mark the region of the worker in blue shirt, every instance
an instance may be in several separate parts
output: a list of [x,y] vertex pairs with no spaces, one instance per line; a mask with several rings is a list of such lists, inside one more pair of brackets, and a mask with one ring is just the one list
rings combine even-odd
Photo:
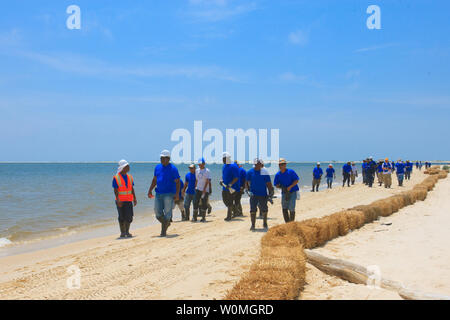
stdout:
[[258,158],[254,160],[254,167],[247,172],[246,179],[246,188],[250,196],[250,204],[251,226],[250,230],[255,231],[256,213],[258,206],[263,216],[263,225],[264,229],[268,229],[267,219],[268,211],[268,206],[267,204],[269,197],[273,196],[274,192],[270,177],[267,170],[263,170],[263,162]]
[[223,220],[227,221],[231,221],[232,217],[236,215],[236,211],[237,197],[240,190],[239,179],[239,167],[234,163],[232,163],[231,156],[228,152],[224,152],[223,155],[222,179],[221,183],[223,186],[222,194],[222,198],[224,203],[227,208],[227,217]]
[[390,188],[392,183],[392,176],[391,178],[392,170],[392,166],[387,157],[385,160],[385,161],[382,166],[383,172],[383,180],[385,188]]
[[312,192],[318,192],[318,189],[320,184],[321,178],[323,174],[323,170],[320,167],[320,162],[317,162],[317,166],[313,169],[313,173],[312,188]]
[[330,189],[332,188],[333,178],[334,180],[336,176],[335,173],[335,169],[334,169],[332,164],[329,164],[328,168],[326,170],[327,188]]
[[343,185],[342,185],[344,188],[346,181],[349,188],[350,186],[350,180],[352,169],[351,163],[349,162],[348,162],[342,167],[343,177]]
[[411,175],[413,168],[413,163],[408,160],[407,159],[405,166],[405,180],[410,180]]
[[384,180],[383,177],[383,168],[382,170],[383,161],[380,160],[377,165],[377,170],[376,168],[377,174],[377,175],[379,186],[381,186],[382,185]]
[[279,170],[275,176],[274,181],[274,185],[282,190],[282,198],[281,200],[283,216],[286,223],[293,221],[295,221],[295,210],[296,202],[300,197],[300,193],[298,185],[299,179],[297,173],[293,170],[287,168],[287,161],[283,158],[279,158]]
[[190,209],[191,205],[194,201],[195,193],[196,182],[196,178],[195,171],[196,173],[196,168],[195,164],[191,164],[190,166],[189,164],[189,172],[186,174],[185,178],[185,182],[184,186],[182,190],[182,194],[184,195],[184,214],[182,217],[182,221],[189,221],[190,217]]
[[363,183],[366,184],[367,184],[367,160],[363,160],[362,167]]
[[399,159],[396,164],[395,166],[396,168],[396,173],[398,181],[398,186],[403,186],[403,182],[405,170],[406,165],[405,165],[401,159]]

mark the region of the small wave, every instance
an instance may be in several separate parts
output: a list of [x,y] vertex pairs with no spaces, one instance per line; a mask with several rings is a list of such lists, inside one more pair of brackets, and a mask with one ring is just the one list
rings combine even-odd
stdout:
[[0,248],[8,245],[12,244],[12,243],[9,239],[5,238],[0,238]]

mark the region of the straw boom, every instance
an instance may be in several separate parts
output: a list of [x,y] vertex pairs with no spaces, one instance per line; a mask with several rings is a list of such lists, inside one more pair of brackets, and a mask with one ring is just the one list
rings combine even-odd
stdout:
[[224,299],[229,300],[291,300],[298,297],[305,284],[306,268],[306,260],[304,248],[309,249],[323,245],[328,241],[341,236],[345,236],[349,231],[360,228],[365,224],[374,221],[380,216],[389,216],[404,207],[413,204],[419,200],[423,201],[427,197],[427,192],[432,190],[439,179],[447,178],[448,172],[438,168],[433,167],[425,171],[429,176],[411,190],[374,202],[368,205],[357,206],[351,209],[342,211],[320,218],[314,218],[299,222],[292,222],[273,227],[261,238],[261,252],[259,260],[254,263],[250,269],[228,293]]

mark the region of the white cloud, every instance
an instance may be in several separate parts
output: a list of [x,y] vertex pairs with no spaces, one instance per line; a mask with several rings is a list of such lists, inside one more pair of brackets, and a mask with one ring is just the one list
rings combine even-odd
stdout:
[[371,51],[377,50],[380,49],[392,47],[400,45],[396,43],[387,43],[389,44],[384,44],[375,46],[367,47],[358,49],[353,52],[357,53]]
[[295,45],[299,45],[303,46],[307,44],[309,39],[308,38],[308,33],[302,30],[296,30],[298,31],[291,32],[288,37],[290,43],[294,44]]
[[297,75],[291,72],[287,72],[280,74],[278,77],[280,80],[290,82],[303,82],[308,78],[305,76],[301,75]]

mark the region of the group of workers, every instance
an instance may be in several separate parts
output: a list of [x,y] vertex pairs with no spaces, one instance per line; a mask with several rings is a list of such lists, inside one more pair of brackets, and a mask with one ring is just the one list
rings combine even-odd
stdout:
[[[278,162],[279,170],[276,174],[272,183],[270,175],[262,159],[254,159],[252,168],[247,171],[236,161],[232,161],[230,154],[226,152],[223,155],[222,179],[219,183],[222,187],[222,199],[227,209],[227,214],[224,220],[231,221],[235,218],[243,216],[241,201],[243,193],[247,193],[250,199],[250,205],[251,231],[256,229],[256,216],[259,209],[259,216],[263,221],[263,228],[268,230],[268,204],[274,197],[274,187],[281,189],[281,197],[282,213],[286,223],[295,220],[295,211],[296,201],[300,199],[299,177],[293,169],[287,168],[287,161],[281,157]],[[160,164],[156,165],[153,178],[148,191],[148,197],[155,200],[154,206],[156,218],[161,224],[161,236],[165,237],[172,220],[173,207],[178,206],[182,215],[182,221],[189,221],[191,206],[193,214],[191,222],[197,222],[200,216],[202,222],[206,222],[206,214],[211,212],[209,198],[212,192],[211,175],[204,158],[198,160],[197,165],[191,164],[183,182],[175,165],[170,162],[170,152],[164,149],[160,155]],[[118,218],[120,229],[120,238],[132,237],[129,231],[133,218],[133,208],[137,203],[134,187],[133,177],[129,174],[130,166],[126,160],[121,160],[116,174],[113,178],[113,186],[118,214]],[[363,162],[362,167],[363,183],[372,188],[376,174],[380,187],[383,183],[386,188],[390,188],[392,183],[392,173],[396,172],[399,186],[403,186],[403,179],[410,179],[413,163],[409,161],[390,162],[388,158],[383,161],[375,162],[371,156]],[[343,187],[353,185],[359,173],[354,162],[348,162],[342,167],[343,181]],[[312,192],[318,192],[320,183],[323,173],[319,162],[313,170]],[[326,170],[327,189],[331,189],[337,173],[331,163]],[[428,162],[424,164],[427,168],[432,165]]]

